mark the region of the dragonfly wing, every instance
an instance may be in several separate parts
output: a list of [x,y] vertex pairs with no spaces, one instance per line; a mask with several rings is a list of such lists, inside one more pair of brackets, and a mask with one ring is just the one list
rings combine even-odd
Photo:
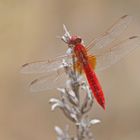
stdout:
[[109,47],[103,52],[102,53],[95,56],[96,58],[96,69],[100,71],[105,69],[112,65],[113,64],[117,62],[125,56],[131,52],[136,48],[140,46],[140,40],[138,36],[133,36],[129,38],[111,47]]
[[118,21],[113,24],[106,32],[100,35],[92,41],[88,44],[90,45],[87,45],[87,50],[91,50],[90,51],[95,53],[97,51],[101,48],[103,48],[107,46],[111,43],[126,29],[132,18],[130,16],[126,15],[122,16],[122,17],[118,19]]
[[54,73],[50,75],[44,76],[40,78],[36,79],[35,80],[31,82],[30,86],[30,90],[33,92],[37,92],[42,91],[49,90],[60,87],[64,86],[65,82],[64,82],[67,77],[66,73],[64,71],[60,71],[62,72],[58,74],[59,73]]
[[62,59],[69,59],[71,58],[67,55],[63,55],[61,56],[51,60],[44,61],[40,61],[28,63],[24,64],[21,69],[21,73],[27,74],[38,73],[42,73],[47,72],[54,71],[63,67],[62,61],[64,60]]

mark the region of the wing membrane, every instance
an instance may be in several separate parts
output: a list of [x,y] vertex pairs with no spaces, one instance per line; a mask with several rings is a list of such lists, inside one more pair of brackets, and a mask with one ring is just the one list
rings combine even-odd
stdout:
[[140,41],[138,36],[133,36],[129,38],[111,47],[108,47],[105,51],[100,54],[96,55],[97,60],[96,58],[97,63],[96,68],[96,69],[100,71],[105,69],[112,65],[113,64],[117,62],[125,56],[133,51],[135,48],[140,47]]
[[92,41],[91,42],[87,47],[87,49],[91,51],[92,52],[96,53],[97,50],[98,52],[98,50],[107,46],[115,40],[120,34],[124,32],[125,28],[126,29],[132,18],[130,16],[126,15],[122,16],[122,17],[118,19],[119,20],[110,27],[112,28],[110,28],[104,33],[99,36]]
[[67,55],[63,55],[54,59],[42,61],[38,61],[24,64],[21,69],[21,73],[27,74],[38,73],[42,73],[46,72],[55,71],[55,70],[63,68],[63,67],[62,63],[63,59],[69,59],[71,58]]
[[33,92],[37,92],[42,91],[49,90],[60,87],[64,86],[65,82],[64,82],[67,77],[66,73],[64,71],[60,71],[62,72],[58,74],[59,73],[55,73],[45,76],[42,77],[34,80],[34,81],[31,82],[30,86],[30,90]]

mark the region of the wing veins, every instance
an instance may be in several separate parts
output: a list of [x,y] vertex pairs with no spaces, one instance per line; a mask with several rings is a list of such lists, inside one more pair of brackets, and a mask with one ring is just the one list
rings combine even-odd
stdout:
[[[131,17],[127,15],[123,15],[125,16],[120,17],[114,24],[103,33],[98,36],[98,37],[94,39],[88,44],[86,48],[88,49],[86,50],[90,50],[92,47],[93,51],[95,49],[99,49],[105,47],[106,47],[113,41],[126,29],[128,25],[131,20]],[[118,29],[120,30],[117,30]]]
[[[136,48],[139,47],[140,43],[139,37],[137,36],[131,36],[133,37],[129,37],[129,38],[122,41],[114,45],[109,47],[103,52],[100,53],[102,54],[98,54],[94,56],[97,58],[97,69],[99,70],[103,70],[115,63],[119,61],[122,58],[131,52]],[[137,41],[139,42],[136,42]]]

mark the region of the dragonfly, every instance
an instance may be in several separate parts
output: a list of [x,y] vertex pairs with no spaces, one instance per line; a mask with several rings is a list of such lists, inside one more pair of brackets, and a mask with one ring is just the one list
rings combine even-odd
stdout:
[[52,59],[45,60],[32,62],[22,65],[21,72],[23,73],[30,74],[34,74],[32,73],[38,74],[45,73],[46,75],[38,78],[32,81],[30,85],[32,91],[36,91],[35,92],[56,88],[59,86],[63,86],[65,77],[67,76],[65,72],[64,71],[64,65],[63,67],[62,62],[65,58],[66,59],[71,61],[73,56],[76,60],[72,67],[76,67],[76,72],[77,70],[79,74],[84,73],[87,81],[92,92],[96,100],[100,106],[104,109],[105,109],[105,99],[103,91],[95,71],[100,71],[104,70],[117,62],[123,58],[139,46],[139,37],[137,36],[131,36],[126,39],[125,39],[114,44],[113,43],[125,30],[128,26],[131,21],[132,21],[132,17],[128,15],[123,15],[125,16],[120,17],[112,26],[103,33],[94,38],[88,45],[84,45],[82,38],[76,35],[71,36],[67,29],[65,25],[63,25],[63,26],[65,33],[61,38],[64,42],[68,44],[68,48],[67,52],[63,55],[61,55]]

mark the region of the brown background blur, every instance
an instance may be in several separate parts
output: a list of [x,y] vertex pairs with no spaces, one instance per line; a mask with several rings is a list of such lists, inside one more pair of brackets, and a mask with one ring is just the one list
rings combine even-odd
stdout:
[[[0,0],[0,140],[55,140],[56,136],[53,127],[56,125],[60,126],[64,129],[65,124],[70,124],[70,128],[74,129],[73,125],[64,117],[60,110],[56,110],[55,112],[51,112],[51,107],[48,102],[50,98],[58,96],[58,94],[56,90],[44,92],[41,94],[34,95],[30,93],[28,86],[29,82],[37,76],[23,75],[19,74],[20,66],[23,64],[30,61],[52,58],[65,52],[66,48],[65,44],[55,37],[63,34],[62,25],[64,23],[66,24],[71,32],[80,35],[85,40],[85,44],[98,34],[104,31],[115,21],[121,16],[125,14],[132,15],[134,19],[133,22],[125,33],[121,38],[127,37],[130,35],[140,35],[140,0],[59,0]],[[101,124],[91,127],[96,140],[140,140],[140,47],[134,53],[128,56],[120,62],[101,73],[97,73],[103,88],[106,98],[107,109],[104,111],[96,104],[90,113],[91,118],[99,118],[102,122]]]

